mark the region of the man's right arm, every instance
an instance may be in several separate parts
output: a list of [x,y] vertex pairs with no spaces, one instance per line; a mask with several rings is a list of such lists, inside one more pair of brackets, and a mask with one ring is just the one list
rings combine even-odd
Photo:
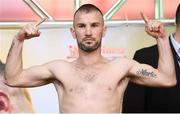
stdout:
[[25,39],[28,39],[36,37],[40,35],[40,34],[36,25],[38,25],[41,23],[39,22],[35,25],[29,24],[23,27],[14,38],[12,42],[11,48],[10,48],[6,63],[5,72],[5,83],[10,86],[22,87],[37,86],[43,85],[51,82],[48,82],[48,79],[52,77],[52,75],[50,71],[49,72],[48,64],[43,65],[39,66],[35,66],[24,70],[23,68],[22,57],[22,53],[23,43]]

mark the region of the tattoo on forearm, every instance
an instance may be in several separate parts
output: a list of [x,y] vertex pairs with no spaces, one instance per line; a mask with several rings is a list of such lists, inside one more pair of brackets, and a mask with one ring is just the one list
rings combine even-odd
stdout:
[[143,76],[155,78],[158,76],[153,72],[148,72],[147,69],[140,69],[137,71],[137,75],[139,76]]

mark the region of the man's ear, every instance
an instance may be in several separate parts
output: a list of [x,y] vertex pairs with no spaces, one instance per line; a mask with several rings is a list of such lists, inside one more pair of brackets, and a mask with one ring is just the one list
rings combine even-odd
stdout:
[[75,30],[73,26],[72,28],[71,26],[70,31],[74,39],[76,39]]
[[107,31],[107,26],[104,25],[103,29],[103,33],[102,37],[104,37]]

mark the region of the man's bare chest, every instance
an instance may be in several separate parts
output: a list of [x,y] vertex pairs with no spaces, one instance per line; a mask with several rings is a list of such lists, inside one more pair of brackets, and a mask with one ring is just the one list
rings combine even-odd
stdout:
[[88,83],[92,82],[97,81],[97,79],[101,77],[104,73],[104,69],[106,68],[98,67],[88,66],[90,67],[84,66],[76,66],[75,69],[74,73],[77,78],[78,79],[84,82],[90,82]]

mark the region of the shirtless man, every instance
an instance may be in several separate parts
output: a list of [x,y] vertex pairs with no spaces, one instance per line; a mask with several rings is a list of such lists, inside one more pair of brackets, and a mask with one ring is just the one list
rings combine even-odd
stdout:
[[159,86],[167,87],[174,86],[176,83],[174,65],[170,48],[168,39],[166,36],[163,25],[158,22],[149,21],[145,16],[144,18],[146,25],[146,30],[151,36],[156,37],[159,48],[160,55],[159,60],[159,64],[158,69],[155,69],[150,66],[143,64],[139,64],[138,62],[125,58],[118,58],[113,60],[109,60],[101,56],[101,42],[102,38],[105,34],[106,28],[104,24],[103,15],[99,9],[93,5],[89,4],[85,4],[78,9],[74,14],[73,27],[70,29],[73,37],[77,40],[78,45],[79,49],[79,57],[72,62],[68,62],[63,60],[57,60],[41,65],[34,66],[27,69],[23,69],[22,60],[22,49],[24,40],[39,36],[40,34],[37,27],[40,23],[34,24],[36,25],[29,24],[23,27],[18,34],[14,37],[12,45],[7,58],[7,63],[5,72],[6,76],[6,83],[11,86],[22,87],[32,87],[41,86],[46,84],[53,83],[54,84],[58,94],[60,112],[64,112],[83,113],[112,113],[116,112],[117,113],[121,112],[122,108],[123,95],[128,83],[130,80],[134,82],[139,84],[143,84],[148,86],[161,87]]
[[22,88],[13,88],[8,86],[3,83],[4,79],[4,70],[5,64],[2,63],[0,59],[0,113],[34,113],[33,107],[32,106],[31,99],[26,89]]

